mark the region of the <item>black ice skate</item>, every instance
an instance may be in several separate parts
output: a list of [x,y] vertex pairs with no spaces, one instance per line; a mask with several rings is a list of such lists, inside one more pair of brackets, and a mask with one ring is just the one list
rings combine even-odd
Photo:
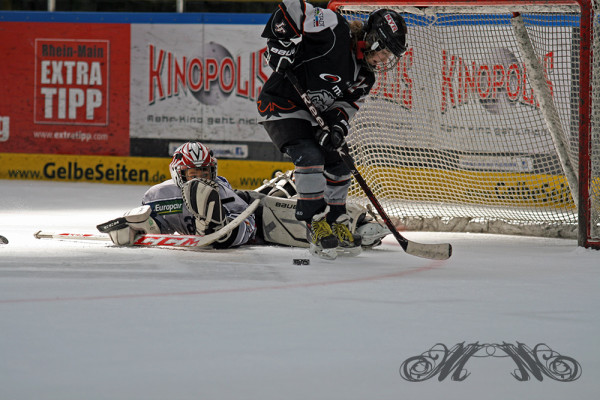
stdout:
[[352,256],[356,256],[361,253],[362,249],[361,245],[362,239],[360,235],[351,233],[350,226],[351,223],[350,218],[347,214],[342,214],[337,218],[335,222],[331,224],[333,234],[335,235],[338,241],[337,253],[340,255]]
[[310,246],[309,250],[311,254],[316,255],[322,258],[332,260],[337,257],[337,253],[336,249],[338,245],[337,237],[333,233],[331,227],[326,220],[326,215],[329,210],[328,206],[322,213],[317,214],[313,217],[311,222],[307,222],[307,236]]

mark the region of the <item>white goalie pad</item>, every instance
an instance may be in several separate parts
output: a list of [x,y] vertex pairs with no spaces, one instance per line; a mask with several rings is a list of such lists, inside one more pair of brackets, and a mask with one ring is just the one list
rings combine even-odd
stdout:
[[[295,214],[297,194],[293,170],[289,170],[284,173],[279,171],[274,179],[264,182],[262,186],[250,193],[257,195],[251,198],[261,198],[261,203],[263,207],[262,225],[265,241],[272,243],[297,247],[309,247],[306,237],[306,224],[297,220]],[[390,233],[387,227],[377,222],[368,213],[366,208],[355,204],[347,204],[347,212],[351,221],[350,231],[362,235],[362,248],[370,248],[381,244],[381,239]]]
[[387,227],[376,222],[368,222],[360,225],[356,228],[355,233],[361,235],[362,239],[362,248],[371,248],[380,244],[383,238],[391,233]]
[[387,227],[377,222],[368,212],[366,208],[355,204],[347,204],[347,212],[351,220],[351,224],[350,228],[351,232],[361,235],[362,240],[361,245],[363,249],[373,247],[381,244],[381,240],[386,236],[391,233]]
[[296,199],[291,199],[271,196],[267,196],[262,199],[263,210],[262,221],[264,237],[265,241],[278,244],[297,247],[309,247],[306,237],[306,224],[296,219],[295,215],[296,203]]
[[[296,202],[295,198],[290,199],[270,196],[266,196],[260,201],[263,207],[262,224],[264,238],[266,242],[297,247],[310,247],[306,238],[306,223],[297,220],[295,216]],[[347,207],[347,212],[351,221],[350,230],[363,236],[362,243],[362,248],[371,248],[380,244],[382,238],[390,234],[388,228],[378,223],[371,217],[367,213],[365,208],[350,203]]]

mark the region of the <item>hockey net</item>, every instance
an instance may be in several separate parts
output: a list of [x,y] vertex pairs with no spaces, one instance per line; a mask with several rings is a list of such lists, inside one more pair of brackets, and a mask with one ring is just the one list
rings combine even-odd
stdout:
[[[352,121],[349,144],[359,170],[390,216],[397,218],[399,227],[410,230],[489,232],[554,237],[579,238],[580,246],[600,246],[600,28],[598,0],[568,1],[372,1],[331,1],[328,7],[341,13],[348,20],[366,20],[370,12],[379,8],[390,8],[402,13],[408,26],[407,51],[395,71],[380,73],[370,95]],[[350,200],[366,205],[368,201],[357,184],[350,189]]]

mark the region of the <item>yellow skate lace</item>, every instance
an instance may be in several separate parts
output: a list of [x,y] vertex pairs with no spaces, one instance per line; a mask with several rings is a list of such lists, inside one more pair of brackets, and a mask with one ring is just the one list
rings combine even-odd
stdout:
[[334,223],[333,226],[333,231],[332,231],[337,237],[340,243],[347,242],[353,243],[354,242],[354,238],[352,234],[346,225],[341,223]]
[[318,241],[323,238],[329,236],[333,234],[332,230],[330,226],[325,219],[320,220],[311,222],[311,230],[313,233],[312,238],[312,243],[317,244]]

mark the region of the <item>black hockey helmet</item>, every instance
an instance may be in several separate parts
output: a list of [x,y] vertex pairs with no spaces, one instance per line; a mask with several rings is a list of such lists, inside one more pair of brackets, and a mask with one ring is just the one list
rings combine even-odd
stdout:
[[365,53],[387,49],[394,55],[393,60],[389,61],[394,65],[397,64],[398,60],[407,51],[406,42],[407,27],[403,17],[398,13],[392,10],[386,9],[380,9],[370,13],[364,29],[365,34],[364,39],[366,43]]

